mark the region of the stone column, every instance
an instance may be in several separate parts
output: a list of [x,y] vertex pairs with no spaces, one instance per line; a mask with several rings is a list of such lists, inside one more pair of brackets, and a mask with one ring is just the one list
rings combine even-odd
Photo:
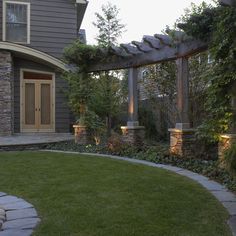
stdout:
[[143,126],[139,126],[138,117],[138,89],[137,85],[140,72],[138,68],[131,68],[129,69],[128,78],[128,119],[127,126],[125,126],[121,127],[122,131],[123,137],[124,142],[130,143],[136,145],[142,144],[144,140],[145,134],[145,129]]
[[12,73],[13,73],[11,53],[6,51],[0,51],[0,136],[11,135],[13,132],[13,119],[14,115],[13,110],[13,96],[14,98],[13,91],[13,77]]
[[75,143],[81,145],[85,145],[89,143],[89,138],[87,130],[87,127],[82,125],[74,125],[73,127],[74,129]]
[[218,144],[218,157],[223,160],[224,152],[232,146],[232,144],[236,144],[236,95],[235,91],[236,87],[236,82],[232,87],[232,92],[231,90],[232,97],[231,102],[233,117],[233,121],[229,130],[227,134],[223,134],[220,136],[220,140]]
[[190,157],[194,156],[195,149],[195,145],[194,130],[190,128],[189,113],[189,75],[188,58],[182,57],[183,58],[178,58],[176,62],[177,66],[177,100],[178,118],[176,125],[174,129],[169,129],[170,133],[170,152],[177,155],[181,156]]

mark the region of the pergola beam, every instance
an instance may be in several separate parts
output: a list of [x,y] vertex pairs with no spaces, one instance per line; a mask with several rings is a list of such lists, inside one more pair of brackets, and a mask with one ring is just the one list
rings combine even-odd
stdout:
[[154,49],[148,52],[144,53],[140,52],[135,55],[128,54],[126,57],[118,56],[114,58],[108,56],[108,60],[105,63],[101,62],[95,63],[89,67],[88,72],[92,72],[112,70],[123,69],[135,67],[139,67],[147,65],[159,63],[165,61],[175,60],[181,57],[188,57],[195,54],[207,50],[207,44],[197,40],[192,40],[186,42],[177,44],[173,47],[166,46],[158,50]]

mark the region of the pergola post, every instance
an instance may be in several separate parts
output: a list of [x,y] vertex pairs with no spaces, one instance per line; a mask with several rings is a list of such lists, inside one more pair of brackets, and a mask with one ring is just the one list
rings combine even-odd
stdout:
[[131,127],[132,126],[139,126],[138,117],[138,88],[137,84],[138,82],[139,70],[136,68],[130,68],[128,72],[128,119],[127,126]]
[[128,74],[128,117],[127,126],[123,126],[121,127],[123,136],[123,140],[128,143],[135,144],[139,144],[143,143],[145,134],[145,129],[143,126],[139,126],[138,115],[138,80],[140,73],[139,69],[137,68],[130,68]]
[[176,60],[177,68],[177,108],[178,112],[177,121],[176,125],[174,129],[169,129],[170,133],[170,152],[177,155],[181,156],[190,157],[194,156],[194,147],[195,143],[194,134],[194,129],[191,129],[189,117],[189,74],[188,57],[181,57]]
[[177,68],[177,102],[178,116],[176,126],[177,129],[189,129],[190,127],[189,114],[189,74],[188,59],[183,57],[176,60]]

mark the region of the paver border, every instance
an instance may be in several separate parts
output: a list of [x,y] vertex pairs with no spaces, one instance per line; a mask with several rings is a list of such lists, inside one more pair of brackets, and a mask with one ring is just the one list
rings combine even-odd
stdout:
[[206,177],[185,169],[169,165],[159,164],[147,161],[135,159],[127,157],[122,157],[113,155],[101,154],[92,153],[74,152],[70,151],[48,150],[42,150],[40,151],[46,152],[50,152],[70,154],[78,154],[90,156],[103,157],[118,160],[127,161],[131,163],[144,165],[158,168],[167,170],[183,176],[187,177],[203,186],[206,189],[221,203],[228,212],[230,216],[227,222],[231,230],[233,236],[236,236],[236,195],[228,190],[226,187],[214,181],[213,181]]
[[28,236],[32,235],[33,231],[38,224],[39,224],[41,220],[38,216],[37,212],[33,206],[33,205],[27,202],[23,199],[15,196],[9,195],[3,192],[0,192],[0,217],[3,216],[0,219],[0,236]]

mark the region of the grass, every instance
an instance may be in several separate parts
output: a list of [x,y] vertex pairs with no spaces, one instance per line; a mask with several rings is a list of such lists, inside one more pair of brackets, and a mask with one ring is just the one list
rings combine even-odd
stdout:
[[0,153],[0,191],[22,197],[34,205],[42,219],[34,234],[38,236],[165,236],[227,236],[231,235],[226,222],[228,215],[226,211],[213,196],[195,182],[167,171],[136,164],[102,158],[56,153],[32,152],[14,152],[12,153]]

